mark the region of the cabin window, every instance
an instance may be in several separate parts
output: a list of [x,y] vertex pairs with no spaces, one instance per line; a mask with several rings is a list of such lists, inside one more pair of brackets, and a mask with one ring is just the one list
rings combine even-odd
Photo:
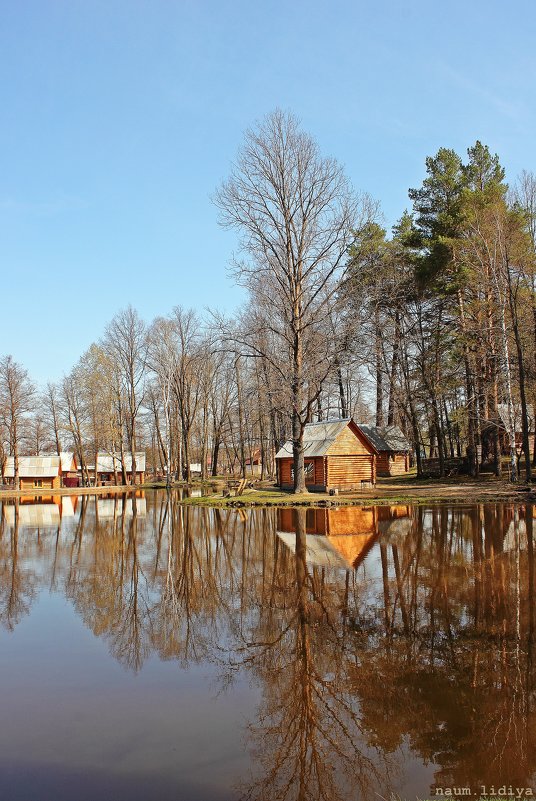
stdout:
[[[314,460],[306,460],[304,465],[305,471],[305,480],[310,483],[314,478]],[[294,465],[291,465],[291,480],[294,481]]]
[[42,486],[42,481],[41,479],[38,479],[34,480],[34,487],[39,488],[43,487]]

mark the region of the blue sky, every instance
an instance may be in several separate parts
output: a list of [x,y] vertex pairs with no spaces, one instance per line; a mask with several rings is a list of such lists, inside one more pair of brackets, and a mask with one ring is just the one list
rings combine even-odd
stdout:
[[294,111],[325,153],[340,160],[355,187],[379,199],[389,225],[408,207],[407,189],[422,183],[425,157],[448,145],[462,154],[478,137],[500,156],[511,182],[523,168],[536,171],[534,152],[536,58],[534,54],[535,6],[529,2],[408,2],[228,1],[44,0],[3,1],[0,28],[1,99],[0,148],[0,258],[2,305],[0,354],[11,353],[39,382],[59,378],[101,334],[108,319],[130,302],[148,320],[178,305],[233,310],[243,297],[226,273],[236,242],[234,234],[220,230],[210,196],[228,173],[245,129],[277,106]]

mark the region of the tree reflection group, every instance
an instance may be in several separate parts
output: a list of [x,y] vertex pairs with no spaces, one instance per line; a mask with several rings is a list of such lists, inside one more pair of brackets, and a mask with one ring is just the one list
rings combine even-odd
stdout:
[[[0,517],[0,623],[11,632],[27,613],[44,586],[64,593],[95,635],[105,638],[115,659],[137,672],[151,652],[185,666],[206,661],[217,663],[224,684],[243,672],[259,687],[261,699],[256,719],[249,724],[245,737],[253,758],[251,772],[239,790],[244,798],[270,801],[385,797],[403,785],[413,758],[432,766],[434,785],[444,787],[505,783],[530,787],[536,770],[536,738],[534,640],[534,554],[532,508],[496,505],[407,509],[404,527],[389,524],[397,515],[387,508],[375,510],[366,555],[346,571],[317,562],[308,544],[312,528],[306,510],[295,510],[292,520],[293,547],[275,533],[283,527],[282,512],[271,510],[244,511],[187,508],[165,494],[151,496],[142,515],[135,497],[129,505],[114,500],[112,512],[101,518],[95,498],[80,497],[78,515],[52,529],[22,527],[18,507]],[[355,527],[362,532],[365,510],[355,510]],[[322,510],[328,541],[331,510]]]

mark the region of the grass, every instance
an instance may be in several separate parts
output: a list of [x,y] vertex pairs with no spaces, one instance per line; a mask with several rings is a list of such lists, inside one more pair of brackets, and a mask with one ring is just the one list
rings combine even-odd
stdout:
[[316,507],[320,506],[377,505],[458,503],[462,502],[479,503],[499,501],[508,502],[524,502],[528,500],[534,501],[536,497],[532,488],[522,483],[515,485],[490,477],[475,479],[455,477],[451,479],[417,479],[413,476],[406,476],[393,479],[380,479],[376,487],[332,496],[326,493],[308,493],[295,495],[277,488],[264,487],[259,489],[247,489],[241,496],[223,497],[222,493],[193,498],[186,498],[182,500],[183,505],[225,507],[275,507],[298,506]]

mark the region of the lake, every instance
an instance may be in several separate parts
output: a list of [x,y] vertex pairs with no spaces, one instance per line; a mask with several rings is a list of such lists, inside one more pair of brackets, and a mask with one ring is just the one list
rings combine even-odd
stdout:
[[71,496],[5,502],[0,507],[0,796],[11,801],[214,801],[310,799],[366,801],[383,797],[434,798],[447,788],[468,788],[477,797],[483,787],[536,788],[535,625],[533,507],[506,504],[227,510],[180,506],[177,495],[155,491],[114,497]]

